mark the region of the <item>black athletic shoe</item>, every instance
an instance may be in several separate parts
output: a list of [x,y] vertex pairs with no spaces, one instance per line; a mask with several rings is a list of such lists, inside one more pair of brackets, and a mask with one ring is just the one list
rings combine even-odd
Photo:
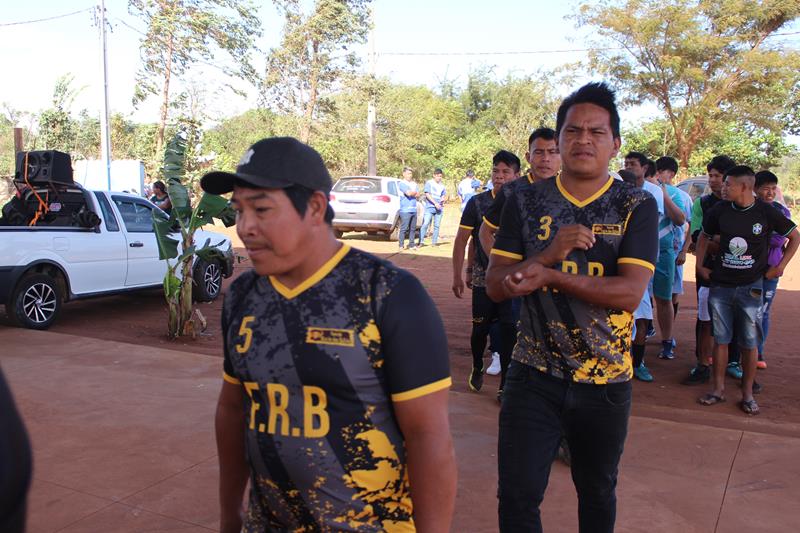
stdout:
[[711,375],[711,371],[709,366],[705,365],[697,365],[690,371],[689,376],[682,381],[682,385],[697,385],[707,383],[710,379]]
[[483,383],[483,373],[482,369],[473,368],[470,375],[468,382],[469,388],[474,392],[478,392],[481,390]]

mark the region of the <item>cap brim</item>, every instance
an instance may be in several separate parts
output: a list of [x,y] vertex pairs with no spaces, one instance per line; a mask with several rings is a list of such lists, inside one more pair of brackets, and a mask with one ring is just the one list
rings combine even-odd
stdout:
[[243,174],[215,171],[207,174],[202,177],[200,183],[202,189],[206,192],[219,195],[232,192],[237,181],[244,182],[257,188],[272,188],[276,189],[289,187],[293,184],[287,181],[273,178]]

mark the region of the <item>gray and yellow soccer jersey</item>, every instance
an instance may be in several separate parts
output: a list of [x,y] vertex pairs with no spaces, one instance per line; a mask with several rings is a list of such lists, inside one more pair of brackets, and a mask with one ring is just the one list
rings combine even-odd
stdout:
[[403,438],[394,415],[393,404],[448,388],[451,383],[444,325],[432,301],[416,278],[383,260],[345,246],[312,277],[292,290],[272,277],[259,277],[252,271],[239,276],[226,295],[222,321],[225,340],[224,380],[241,385],[245,401],[246,450],[251,472],[251,490],[244,530],[248,532],[279,531],[414,531]]
[[479,235],[479,231],[483,216],[491,205],[495,198],[495,190],[490,190],[471,197],[468,201],[462,214],[459,226],[470,231],[472,236],[472,245],[475,250],[475,261],[473,265],[472,276],[472,280],[473,286],[481,287],[485,287],[485,273],[488,266],[488,258],[480,244]]
[[[656,203],[650,194],[611,177],[601,190],[585,201],[578,201],[565,190],[558,177],[520,188],[506,203],[492,254],[523,260],[541,253],[554,239],[560,227],[581,223],[592,230],[597,238],[594,246],[587,251],[573,250],[567,259],[553,267],[567,273],[594,276],[615,276],[620,263],[642,265],[653,272],[658,250],[658,215]],[[517,341],[512,358],[551,375],[583,383],[603,384],[627,381],[633,376],[630,346],[633,318],[627,311],[598,307],[546,286],[524,297]]]
[[516,193],[518,189],[535,183],[533,175],[530,171],[528,174],[515,179],[509,183],[504,184],[500,195],[496,195],[492,203],[483,215],[482,221],[492,230],[497,230],[500,224],[502,212],[507,199]]

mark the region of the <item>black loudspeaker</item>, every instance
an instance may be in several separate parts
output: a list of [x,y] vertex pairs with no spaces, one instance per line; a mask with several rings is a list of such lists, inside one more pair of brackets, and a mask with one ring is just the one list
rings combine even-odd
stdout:
[[47,184],[70,185],[74,184],[71,158],[69,154],[53,150],[43,150],[41,151],[18,152],[16,159],[15,181],[24,182],[25,176],[26,154],[27,156],[27,179],[33,185],[43,185]]

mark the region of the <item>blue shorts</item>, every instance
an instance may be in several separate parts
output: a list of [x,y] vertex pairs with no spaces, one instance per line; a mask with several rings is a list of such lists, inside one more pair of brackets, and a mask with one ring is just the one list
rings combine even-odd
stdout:
[[651,304],[650,295],[650,288],[648,287],[644,292],[642,299],[639,305],[633,314],[634,320],[640,320],[644,319],[651,320],[653,319],[653,309]]
[[653,297],[663,300],[671,300],[672,298],[676,266],[676,255],[673,248],[660,250],[657,261],[653,278]]
[[711,286],[709,293],[709,306],[711,314],[715,344],[724,345],[730,344],[735,331],[738,345],[744,349],[756,348],[758,344],[757,321],[763,298],[762,278],[751,284],[733,287]]
[[678,294],[684,294],[683,281],[683,269],[684,265],[677,265],[675,270],[675,274],[673,286],[672,291],[673,295]]

